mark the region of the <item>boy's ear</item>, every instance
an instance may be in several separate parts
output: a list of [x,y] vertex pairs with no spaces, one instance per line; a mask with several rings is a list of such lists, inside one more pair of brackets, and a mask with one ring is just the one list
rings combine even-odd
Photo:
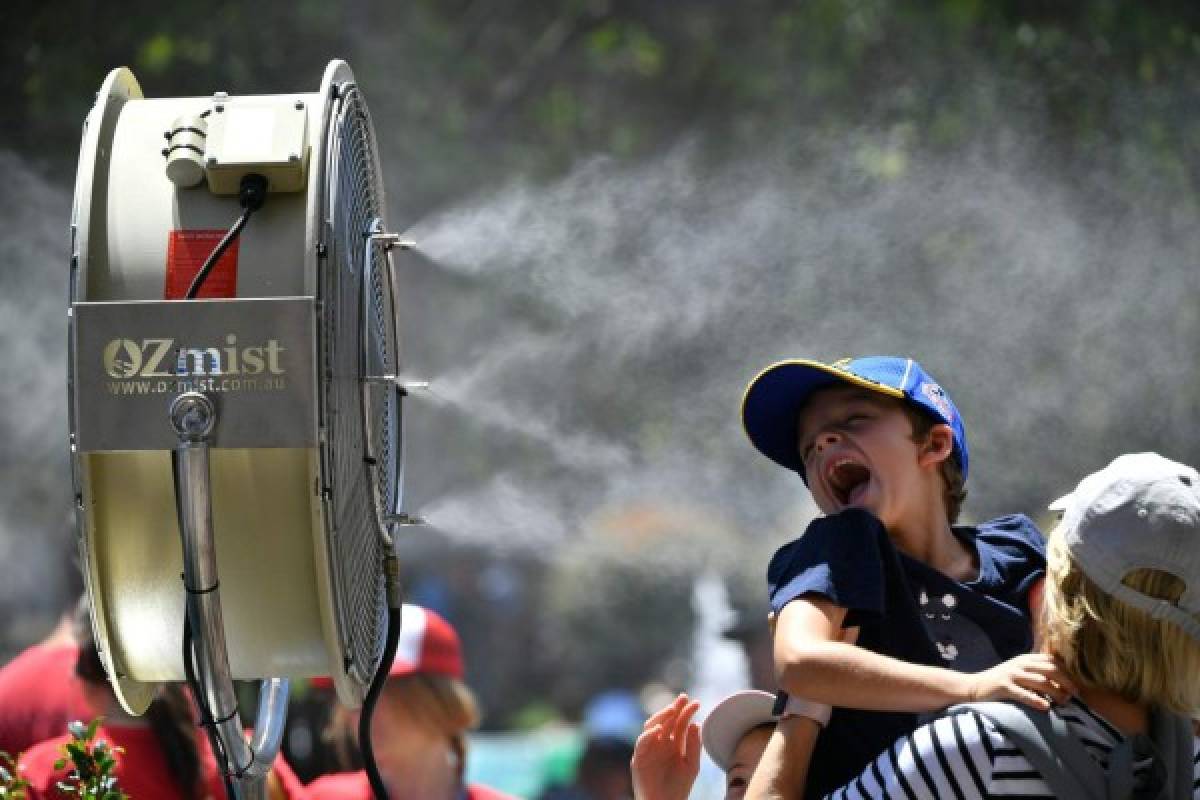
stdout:
[[954,444],[953,432],[950,426],[943,423],[932,426],[919,454],[919,463],[923,466],[938,466],[952,455]]

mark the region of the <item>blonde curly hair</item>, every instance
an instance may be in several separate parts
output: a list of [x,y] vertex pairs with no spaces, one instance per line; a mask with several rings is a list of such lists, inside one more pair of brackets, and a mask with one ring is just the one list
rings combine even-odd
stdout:
[[[1131,702],[1156,706],[1184,715],[1195,715],[1200,709],[1200,644],[1171,621],[1156,619],[1102,591],[1072,560],[1065,536],[1056,529],[1047,540],[1047,575],[1039,625],[1042,648],[1060,658],[1067,672],[1083,686],[1111,691]],[[1136,569],[1127,574],[1122,582],[1142,593],[1176,603],[1187,588],[1178,577],[1160,570]]]

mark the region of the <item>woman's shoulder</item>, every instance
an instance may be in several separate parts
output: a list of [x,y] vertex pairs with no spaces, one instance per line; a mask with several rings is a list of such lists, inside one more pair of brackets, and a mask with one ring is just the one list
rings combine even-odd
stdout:
[[991,797],[997,748],[1003,744],[1003,737],[987,717],[968,708],[933,719],[896,740],[855,780],[828,796],[825,800],[845,800],[850,797],[885,798],[908,797],[943,797],[976,798]]

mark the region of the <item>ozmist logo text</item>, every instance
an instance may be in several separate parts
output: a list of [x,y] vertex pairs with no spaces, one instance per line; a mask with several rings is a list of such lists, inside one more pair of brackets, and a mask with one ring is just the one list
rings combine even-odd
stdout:
[[176,346],[175,340],[170,338],[146,338],[139,341],[123,338],[113,339],[106,344],[102,356],[104,369],[108,376],[118,379],[218,375],[281,375],[285,372],[280,363],[280,356],[286,350],[273,338],[261,345],[239,346],[236,335],[229,334],[223,347]]

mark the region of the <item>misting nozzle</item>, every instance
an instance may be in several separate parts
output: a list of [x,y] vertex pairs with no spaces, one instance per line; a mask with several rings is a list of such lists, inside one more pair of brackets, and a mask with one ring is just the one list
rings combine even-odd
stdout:
[[384,516],[384,521],[390,524],[402,526],[424,526],[428,523],[421,517],[405,512],[399,512],[394,514],[389,514]]
[[380,242],[385,249],[389,249],[398,248],[404,250],[415,250],[417,246],[414,240],[401,238],[399,234],[387,232],[370,233],[370,238]]
[[389,384],[397,386],[405,392],[424,391],[430,388],[430,381],[424,380],[406,380],[394,375],[371,375],[362,377],[366,383]]

